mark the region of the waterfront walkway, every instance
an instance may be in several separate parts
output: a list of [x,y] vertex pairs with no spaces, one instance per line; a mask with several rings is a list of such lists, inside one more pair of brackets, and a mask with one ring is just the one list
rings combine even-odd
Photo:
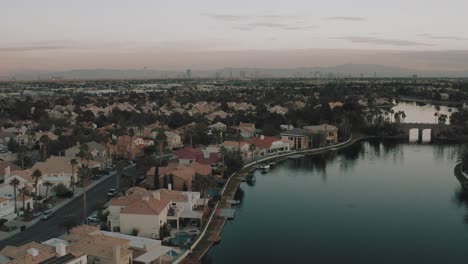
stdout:
[[360,135],[359,136],[355,136],[344,142],[322,148],[299,151],[293,151],[276,155],[270,156],[256,160],[247,164],[239,171],[231,175],[221,192],[221,197],[207,223],[205,229],[191,247],[190,251],[180,257],[175,263],[191,264],[196,263],[200,263],[202,258],[214,244],[220,240],[222,231],[227,220],[226,218],[221,216],[220,213],[221,209],[231,208],[231,204],[227,201],[234,199],[234,196],[241,182],[241,178],[245,176],[254,169],[254,166],[260,163],[283,159],[289,156],[296,155],[314,155],[323,153],[329,151],[334,151],[345,148],[353,144],[366,138]]

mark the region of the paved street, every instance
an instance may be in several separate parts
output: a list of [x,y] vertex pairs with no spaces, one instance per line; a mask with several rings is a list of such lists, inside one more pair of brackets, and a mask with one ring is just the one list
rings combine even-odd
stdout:
[[[83,216],[83,202],[82,195],[75,199],[60,209],[53,213],[52,217],[50,219],[41,221],[37,224],[16,235],[6,239],[0,242],[0,249],[7,245],[19,245],[33,241],[41,242],[51,238],[60,236],[66,232],[66,229],[63,224],[64,219],[71,217],[78,220],[82,220]],[[107,179],[93,187],[87,191],[87,215],[90,215],[95,209],[96,202],[100,201],[107,202],[107,191],[111,188],[115,188],[115,176],[113,175]],[[125,169],[125,173],[134,174],[135,170],[134,166]]]

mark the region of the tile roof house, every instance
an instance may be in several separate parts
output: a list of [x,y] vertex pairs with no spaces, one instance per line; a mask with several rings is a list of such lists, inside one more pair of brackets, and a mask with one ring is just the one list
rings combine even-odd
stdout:
[[211,166],[213,168],[217,168],[219,161],[219,157],[218,153],[208,152],[210,151],[204,151],[190,147],[186,147],[173,153],[174,158],[169,163],[177,163],[181,165],[186,165],[190,164],[195,161],[199,163]]
[[255,136],[256,129],[255,124],[251,123],[246,123],[240,122],[239,126],[237,128],[242,138],[250,138]]
[[56,184],[62,183],[67,187],[71,187],[72,177],[73,177],[74,182],[77,182],[77,174],[79,165],[77,165],[73,172],[72,166],[70,162],[71,158],[62,156],[50,156],[46,161],[42,162],[36,162],[31,169],[32,171],[37,170],[41,171],[42,175],[42,179],[44,182],[47,181]]
[[308,149],[311,147],[310,142],[311,144],[310,137],[310,133],[303,129],[294,128],[283,132],[281,134],[281,139],[289,144],[291,149],[298,150],[303,150]]
[[290,146],[289,143],[287,143],[278,138],[274,137],[266,137],[262,135],[263,136],[257,137],[255,137],[248,140],[247,143],[252,144],[256,146],[256,150],[255,151],[256,155],[261,156],[268,155],[281,152],[285,152],[290,150]]
[[[93,160],[99,162],[99,165],[101,169],[103,169],[111,166],[112,162],[112,159],[110,153],[110,147],[93,141],[91,142],[85,143],[88,147],[90,154],[91,152],[92,158]],[[75,158],[77,158],[80,151],[80,145],[78,142],[78,144],[72,147],[65,150],[64,152],[64,156],[70,158],[70,159]]]
[[8,263],[13,264],[45,264],[49,263],[72,264],[80,263],[84,264],[87,263],[87,257],[84,253],[67,248],[66,244],[59,243],[55,245],[42,244],[35,242],[31,242],[20,246],[7,246],[0,251],[0,255],[8,259]]
[[328,124],[320,124],[322,125],[311,126],[307,126],[303,128],[309,132],[309,133],[314,134],[321,133],[325,135],[327,145],[328,144],[333,144],[338,142],[338,129],[336,126]]
[[139,231],[138,235],[141,236],[151,238],[155,238],[159,237],[159,231],[162,226],[167,223],[167,218],[170,202],[169,200],[159,199],[152,197],[143,197],[142,199],[130,205],[123,209],[120,215],[120,231],[123,233],[130,234],[134,229],[138,229]]
[[89,263],[118,264],[125,264],[132,263],[133,258],[132,254],[132,250],[129,249],[130,245],[130,241],[122,238],[107,236],[100,232],[95,232],[99,230],[98,228],[87,226],[79,226],[71,229],[65,239],[70,242],[70,249],[79,252],[83,252],[87,255]]

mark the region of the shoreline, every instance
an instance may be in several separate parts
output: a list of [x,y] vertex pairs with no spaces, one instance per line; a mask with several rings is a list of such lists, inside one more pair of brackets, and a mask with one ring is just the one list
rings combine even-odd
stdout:
[[175,261],[174,264],[181,263],[187,264],[196,263],[201,263],[201,260],[213,246],[217,242],[221,240],[221,234],[227,221],[226,217],[221,217],[219,213],[221,209],[232,207],[226,200],[232,200],[239,187],[241,182],[240,177],[249,173],[255,165],[280,159],[294,155],[315,155],[324,153],[330,151],[335,151],[344,149],[364,140],[372,138],[373,137],[360,135],[356,138],[350,137],[347,141],[330,146],[321,148],[283,153],[273,156],[265,157],[265,158],[250,162],[245,165],[238,171],[231,174],[221,191],[221,198],[216,204],[206,225],[203,231],[199,237],[186,252]]

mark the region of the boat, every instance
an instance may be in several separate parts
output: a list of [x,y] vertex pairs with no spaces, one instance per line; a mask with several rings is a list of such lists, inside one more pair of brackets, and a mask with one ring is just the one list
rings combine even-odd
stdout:
[[254,182],[255,181],[255,177],[254,174],[250,174],[246,176],[245,179],[247,182]]
[[270,164],[263,164],[265,165],[260,165],[260,169],[265,170],[271,169],[270,168]]
[[272,162],[268,165],[270,165],[270,167],[274,167],[276,164],[276,162]]

